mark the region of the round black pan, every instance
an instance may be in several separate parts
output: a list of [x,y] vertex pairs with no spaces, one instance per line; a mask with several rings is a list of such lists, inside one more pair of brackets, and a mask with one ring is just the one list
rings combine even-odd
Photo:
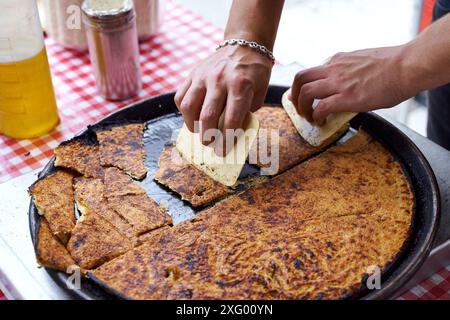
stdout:
[[[362,113],[352,120],[351,127],[356,130],[362,128],[391,151],[394,156],[400,161],[410,181],[414,195],[415,202],[414,207],[413,222],[409,238],[404,247],[395,260],[382,275],[381,289],[375,290],[362,289],[359,298],[364,299],[387,299],[399,294],[398,290],[411,278],[428,256],[438,227],[440,215],[439,200],[439,192],[435,177],[427,161],[421,152],[409,138],[393,125],[382,118],[373,113]],[[173,100],[174,93],[169,93],[136,103],[120,110],[99,121],[96,125],[101,126],[106,123],[115,122],[146,121],[156,122],[170,115],[176,114],[177,110]],[[73,297],[79,299],[109,299],[118,297],[105,291],[89,279],[83,280],[80,291],[67,289],[66,281],[68,276],[64,273],[47,269],[47,271],[57,284],[67,291]],[[34,204],[31,200],[29,211],[30,233],[35,244],[40,218]],[[282,95],[287,89],[286,87],[270,86],[265,103],[273,105],[280,105]],[[43,177],[54,170],[52,159],[39,175]],[[150,150],[149,158],[158,158],[159,151]],[[184,208],[189,211],[188,206],[184,203]],[[150,173],[146,180],[151,181]],[[176,194],[169,197],[176,198]],[[144,187],[148,186],[144,182]]]

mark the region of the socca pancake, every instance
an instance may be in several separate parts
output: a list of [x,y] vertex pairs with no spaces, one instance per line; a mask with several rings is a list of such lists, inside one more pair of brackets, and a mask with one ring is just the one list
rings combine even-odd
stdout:
[[77,207],[82,214],[86,214],[88,211],[92,211],[96,212],[115,227],[120,232],[127,237],[130,241],[135,242],[137,241],[137,236],[132,226],[120,215],[108,206],[108,204],[104,196],[104,185],[101,179],[82,178],[75,178],[74,187],[75,200],[77,204]]
[[309,144],[301,137],[284,109],[276,107],[263,107],[254,113],[259,120],[261,128],[258,136],[257,143],[253,145],[250,153],[257,161],[257,166],[261,168],[267,168],[271,166],[271,156],[276,157],[277,150],[272,150],[272,145],[271,130],[279,130],[278,141],[279,164],[278,171],[271,175],[279,174],[308,158],[320,152],[320,151],[336,141],[344,132],[348,130],[348,126],[344,127],[335,135],[318,147],[314,147]]
[[134,178],[140,180],[146,176],[147,170],[144,164],[144,159],[146,155],[144,147],[143,136],[144,124],[130,124],[128,125],[113,127],[108,130],[101,130],[96,132],[100,147],[100,162],[102,166],[112,166],[121,169]]
[[37,261],[41,266],[61,271],[66,272],[69,266],[75,265],[74,261],[67,250],[61,242],[55,237],[51,231],[48,223],[45,218],[41,218],[39,229],[37,237],[36,252]]
[[119,196],[128,195],[135,195],[146,194],[146,191],[137,183],[127,175],[120,170],[116,168],[107,168],[105,171],[105,181],[104,192],[107,197]]
[[71,172],[60,170],[40,180],[39,180],[29,188],[29,192],[34,198],[34,202],[39,214],[45,216],[46,219],[53,234],[61,240],[63,244],[67,243],[69,237],[72,230],[75,226],[74,199],[72,184],[74,176]]
[[113,209],[131,224],[137,235],[139,235],[166,225],[172,224],[172,219],[157,203],[146,194],[145,190],[124,173],[115,168],[109,168],[105,170],[105,183],[104,196],[107,200],[109,207]]
[[409,232],[412,218],[413,198],[407,179],[397,161],[378,143],[362,131],[343,145],[333,147],[319,156],[310,160],[259,186],[231,197],[200,213],[192,220],[178,225],[120,257],[91,272],[92,276],[104,285],[133,299],[337,299],[354,297],[375,265],[384,271],[401,251]]
[[[410,225],[404,221],[398,222],[395,218],[369,214],[361,216],[334,217],[324,221],[312,220],[296,225],[291,231],[288,227],[279,236],[276,229],[263,236],[259,235],[249,243],[245,240],[251,236],[252,225],[249,221],[239,238],[229,233],[221,234],[218,224],[211,232],[212,242],[208,237],[208,242],[213,244],[208,251],[209,261],[215,261],[211,268],[220,282],[230,284],[225,293],[212,297],[216,298],[281,299],[336,299],[352,297],[356,294],[366,273],[370,273],[371,267],[376,266],[383,270],[388,263],[393,260],[402,247]],[[234,285],[235,280],[243,281]]]
[[94,211],[86,211],[77,222],[76,226],[68,243],[67,248],[77,265],[84,269],[88,270],[96,267],[128,251],[133,247],[133,243],[98,213]]
[[223,226],[206,223],[196,230],[191,228],[185,229],[176,227],[161,234],[134,250],[106,264],[92,272],[95,278],[130,298],[139,299],[333,299],[351,297],[356,293],[367,273],[371,272],[373,265],[382,269],[401,247],[404,242],[389,239],[395,232],[404,230],[404,225],[397,226],[393,217],[381,217],[377,215],[368,215],[361,218],[356,216],[338,217],[322,222],[315,220],[309,222],[309,227],[303,232],[284,234],[271,233],[263,235],[254,232],[251,226],[240,228],[240,234],[221,233]]
[[167,145],[160,154],[159,163],[159,170],[153,175],[156,181],[167,187],[180,195],[182,199],[189,202],[195,207],[205,206],[225,196],[230,193],[231,189],[215,181],[202,171],[185,161],[177,150],[174,145]]
[[79,140],[72,140],[61,144],[54,150],[55,156],[55,166],[68,168],[76,171],[87,177],[102,178],[103,176],[103,169],[100,164],[99,151],[99,147],[97,144]]
[[169,226],[165,226],[160,228],[159,228],[143,234],[138,237],[138,241],[137,244],[140,245],[150,241],[155,241],[154,239],[167,232],[173,228]]
[[[412,194],[407,180],[400,165],[389,152],[367,134],[361,131],[351,139],[344,144],[333,147],[324,153],[255,188],[238,196],[247,202],[246,206],[250,208],[257,208],[262,212],[271,213],[271,220],[275,216],[280,219],[286,219],[286,215],[275,214],[282,208],[288,212],[295,212],[303,220],[328,218],[334,216],[352,215],[389,212],[395,214],[411,216]],[[234,198],[230,203],[238,199]]]

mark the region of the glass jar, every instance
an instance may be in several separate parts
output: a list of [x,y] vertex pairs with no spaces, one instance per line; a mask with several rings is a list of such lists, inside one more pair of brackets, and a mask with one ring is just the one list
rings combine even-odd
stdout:
[[40,23],[36,0],[0,0],[0,132],[14,138],[31,138],[43,135],[56,126],[59,120],[43,36],[43,31]]

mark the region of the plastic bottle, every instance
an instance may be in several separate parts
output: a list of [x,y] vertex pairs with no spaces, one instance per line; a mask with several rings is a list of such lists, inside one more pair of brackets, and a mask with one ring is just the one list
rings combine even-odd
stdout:
[[40,24],[36,0],[0,0],[0,133],[15,138],[21,139],[38,137],[48,132],[56,126],[59,121],[46,50],[44,44],[42,28]]

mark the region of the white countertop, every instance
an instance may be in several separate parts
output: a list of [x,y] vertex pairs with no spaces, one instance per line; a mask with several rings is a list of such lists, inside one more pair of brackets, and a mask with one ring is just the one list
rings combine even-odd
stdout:
[[28,187],[37,179],[37,173],[39,170],[14,179],[0,185],[0,208],[2,208],[0,215],[0,288],[9,299],[65,299],[70,297],[65,292],[54,283],[44,268],[39,268],[35,258],[35,255],[29,231],[28,215],[27,215],[30,199],[27,192]]

